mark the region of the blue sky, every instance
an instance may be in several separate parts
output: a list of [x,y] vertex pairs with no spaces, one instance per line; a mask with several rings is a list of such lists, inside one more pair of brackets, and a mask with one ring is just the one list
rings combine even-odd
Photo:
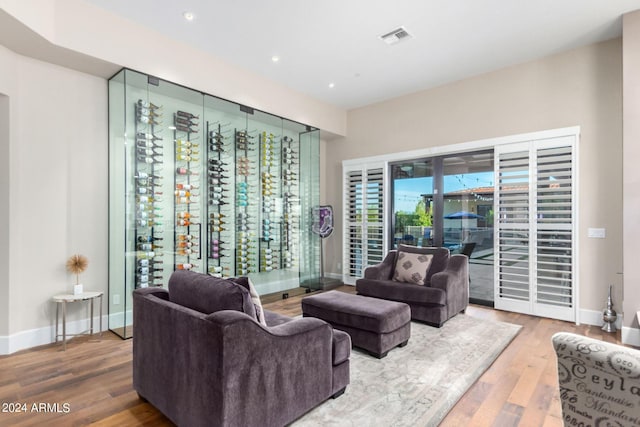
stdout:
[[[396,211],[413,212],[417,203],[421,198],[421,194],[428,194],[432,193],[433,177],[421,177],[419,178],[398,179],[394,181],[394,195],[395,201],[394,205]],[[459,175],[449,175],[444,177],[444,193],[463,189],[488,186],[492,186],[494,177],[493,171]]]

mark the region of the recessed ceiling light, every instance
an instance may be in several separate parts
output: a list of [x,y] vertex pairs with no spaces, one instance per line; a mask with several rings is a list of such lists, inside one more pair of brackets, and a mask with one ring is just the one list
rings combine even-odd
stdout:
[[195,17],[195,15],[191,12],[186,11],[183,13],[183,17],[188,21],[193,21]]
[[272,59],[271,57],[272,62],[276,63],[277,62],[280,60],[279,56],[274,55],[273,57],[272,55]]
[[328,87],[330,88],[334,88],[335,86],[336,85],[332,82],[333,83],[329,83]]

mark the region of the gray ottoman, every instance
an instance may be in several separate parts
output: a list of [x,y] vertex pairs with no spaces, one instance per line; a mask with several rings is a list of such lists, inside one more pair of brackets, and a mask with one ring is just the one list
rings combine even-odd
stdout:
[[410,308],[407,304],[345,293],[338,291],[330,291],[323,293],[303,298],[302,303],[303,317],[313,317],[321,319],[332,325],[336,329],[346,332],[350,335],[353,345],[366,350],[373,355],[379,358],[385,357],[390,350],[397,346],[404,347],[410,338],[410,325],[411,315]]

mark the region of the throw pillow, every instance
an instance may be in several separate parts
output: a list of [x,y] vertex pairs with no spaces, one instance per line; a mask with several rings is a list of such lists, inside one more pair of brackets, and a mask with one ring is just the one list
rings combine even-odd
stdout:
[[433,258],[433,254],[424,254],[405,252],[398,252],[393,279],[395,281],[424,285],[426,280],[427,274]]
[[217,278],[204,274],[186,270],[178,270],[172,273],[168,284],[170,301],[206,314],[212,313],[222,310],[236,310],[246,313],[252,318],[257,320],[255,308],[248,289],[235,283],[221,278]]
[[434,255],[427,273],[425,284],[429,284],[433,274],[443,271],[447,266],[450,254],[449,250],[447,248],[439,247],[418,247],[400,244],[398,248],[398,252],[404,252],[424,254],[429,254]]
[[239,278],[230,279],[235,283],[244,287],[249,291],[252,301],[254,305],[257,319],[259,323],[266,327],[267,326],[263,308],[260,299],[259,295],[256,290],[254,285],[249,277],[237,277]]

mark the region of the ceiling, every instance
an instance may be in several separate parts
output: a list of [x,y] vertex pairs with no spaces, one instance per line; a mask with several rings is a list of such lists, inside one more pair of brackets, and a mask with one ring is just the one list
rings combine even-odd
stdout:
[[[85,0],[179,41],[192,45],[213,55],[333,105],[350,109],[561,52],[621,35],[621,15],[640,8],[640,0],[286,0]],[[394,45],[387,45],[378,37],[402,26],[413,36]],[[196,17],[190,23],[182,15],[188,11]],[[195,57],[194,62],[183,66],[198,66]],[[272,62],[273,56],[279,56],[279,62]]]

